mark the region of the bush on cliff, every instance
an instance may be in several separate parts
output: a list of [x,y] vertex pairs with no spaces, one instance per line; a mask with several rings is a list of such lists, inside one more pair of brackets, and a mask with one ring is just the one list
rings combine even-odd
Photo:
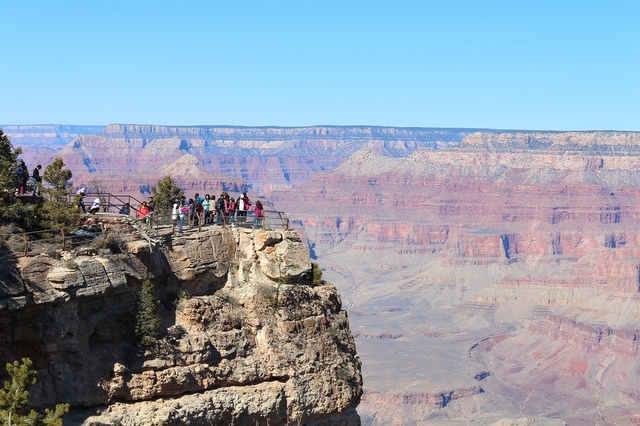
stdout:
[[17,426],[26,425],[59,426],[63,425],[62,418],[69,410],[69,404],[57,404],[54,410],[45,409],[44,413],[39,413],[35,411],[29,402],[29,394],[28,387],[36,382],[37,372],[32,369],[32,361],[28,358],[23,358],[21,364],[17,361],[6,364],[6,368],[11,378],[11,382],[5,380],[3,389],[0,390],[0,421],[5,425],[13,425]]
[[157,311],[159,300],[155,299],[154,295],[155,285],[149,280],[145,280],[139,293],[138,308],[136,318],[136,326],[135,331],[136,335],[139,339],[140,345],[144,347],[149,347],[156,344],[160,325],[160,320]]
[[323,285],[326,283],[325,282],[322,278],[322,271],[319,266],[316,262],[312,262],[312,284],[315,286],[319,285]]

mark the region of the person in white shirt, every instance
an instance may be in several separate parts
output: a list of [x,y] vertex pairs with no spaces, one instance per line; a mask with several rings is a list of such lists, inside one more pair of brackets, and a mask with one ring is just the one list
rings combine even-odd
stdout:
[[99,198],[96,198],[92,203],[91,207],[89,211],[89,214],[94,214],[99,211],[101,203]]

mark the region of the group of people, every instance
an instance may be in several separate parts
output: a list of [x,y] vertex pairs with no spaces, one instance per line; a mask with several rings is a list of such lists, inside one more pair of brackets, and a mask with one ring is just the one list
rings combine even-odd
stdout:
[[[147,216],[155,210],[155,206],[156,204],[152,196],[150,196],[147,201],[141,202],[136,210],[136,218],[143,218]],[[131,215],[131,206],[129,202],[126,202],[119,210],[119,214],[127,215]]]
[[[261,228],[264,217],[264,211],[262,203],[257,200],[254,206],[245,192],[236,198],[230,197],[226,191],[221,193],[217,201],[215,195],[206,194],[203,198],[196,192],[193,198],[187,200],[184,196],[179,200],[174,200],[171,214],[174,224],[178,226],[178,232],[181,233],[186,219],[189,226],[203,225],[215,223],[219,225],[228,224],[234,227],[238,225],[247,223],[247,212],[253,212],[253,228]],[[101,201],[98,196],[94,199],[88,211],[85,206],[86,189],[82,186],[76,193],[77,206],[83,213],[94,214],[101,210]],[[136,211],[137,218],[144,218],[148,216],[155,210],[156,204],[151,195],[147,201],[141,202]],[[132,213],[130,203],[126,203],[119,209],[119,214],[128,215]],[[27,169],[21,161],[22,171]],[[39,171],[40,164],[35,170]],[[36,171],[33,173],[39,176]]]
[[40,189],[42,182],[42,178],[40,175],[40,171],[42,167],[39,163],[34,169],[31,177],[29,174],[29,172],[24,160],[19,160],[16,171],[18,176],[18,195],[26,195],[27,191],[28,183],[31,182],[32,188],[32,196],[40,196]]
[[96,197],[92,202],[88,212],[87,212],[84,199],[86,195],[85,191],[87,190],[83,187],[80,187],[76,193],[77,204],[77,208],[84,213],[88,213],[93,215],[99,211],[101,206],[101,201],[99,197]]
[[253,211],[254,215],[254,219],[253,224],[254,228],[260,227],[264,216],[262,203],[258,200],[253,207],[249,198],[245,192],[237,198],[232,198],[226,191],[221,193],[218,199],[213,195],[207,194],[202,198],[197,192],[193,198],[186,199],[185,197],[174,202],[172,212],[172,218],[178,226],[178,232],[182,232],[183,226],[186,218],[190,227],[199,224],[206,224],[215,223],[219,225],[230,223],[234,228],[238,224],[242,224],[246,223],[247,211]]

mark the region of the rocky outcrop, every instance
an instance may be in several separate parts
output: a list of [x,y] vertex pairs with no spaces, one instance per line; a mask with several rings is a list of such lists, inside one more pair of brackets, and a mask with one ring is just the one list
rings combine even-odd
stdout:
[[[294,231],[254,231],[250,229],[210,227],[201,232],[169,237],[164,246],[150,247],[148,241],[131,240],[125,253],[113,254],[98,250],[64,253],[60,261],[46,255],[20,259],[19,265],[6,264],[0,289],[0,337],[5,343],[0,350],[1,363],[27,356],[33,359],[40,379],[31,394],[39,405],[67,402],[73,406],[68,424],[109,424],[136,425],[169,424],[282,424],[288,422],[310,424],[360,424],[355,410],[361,395],[360,363],[339,294],[331,284],[312,285],[310,256]],[[145,278],[155,283],[162,334],[157,345],[143,351],[137,346],[134,330],[138,289]]]

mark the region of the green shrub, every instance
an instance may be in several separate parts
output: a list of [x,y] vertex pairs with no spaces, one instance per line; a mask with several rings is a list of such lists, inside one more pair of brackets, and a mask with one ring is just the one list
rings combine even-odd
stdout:
[[316,262],[312,262],[312,283],[315,287],[317,285],[321,285],[325,284],[325,282],[322,278],[322,271],[319,267],[319,266]]
[[29,397],[28,387],[36,383],[37,372],[32,369],[32,361],[28,358],[23,358],[21,363],[17,361],[5,364],[7,371],[11,377],[11,382],[5,381],[3,389],[0,390],[0,420],[3,425],[24,425],[63,426],[62,418],[69,410],[69,404],[57,404],[54,410],[45,409],[44,413],[40,413],[36,412],[28,401]]
[[105,232],[94,239],[91,245],[97,249],[108,249],[115,254],[124,252],[125,242],[121,237],[119,233],[115,232]]
[[145,280],[139,294],[135,333],[139,340],[141,346],[146,347],[154,346],[157,342],[157,338],[159,333],[160,321],[157,311],[157,308],[160,302],[154,297],[155,285],[149,280]]
[[181,289],[177,296],[176,295],[175,305],[176,309],[181,311],[183,308],[182,303],[187,300],[191,298],[192,296],[189,292],[189,291],[185,289]]

